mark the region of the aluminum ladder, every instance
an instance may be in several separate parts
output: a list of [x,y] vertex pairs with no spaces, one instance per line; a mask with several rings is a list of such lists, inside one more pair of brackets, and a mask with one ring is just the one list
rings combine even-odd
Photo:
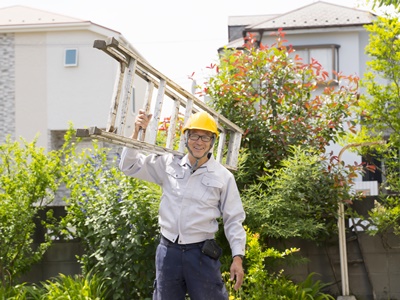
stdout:
[[[193,112],[207,111],[217,122],[220,133],[217,144],[215,159],[232,171],[237,169],[240,146],[243,130],[207,105],[202,101],[171,80],[154,68],[138,54],[112,37],[105,40],[95,40],[93,47],[103,51],[119,62],[119,74],[117,74],[114,90],[107,123],[105,130],[98,127],[92,127],[85,129],[77,129],[76,136],[96,139],[110,143],[143,150],[152,153],[162,154],[168,152],[176,154],[183,154],[185,150],[184,139],[183,135],[176,134],[179,124],[184,124]],[[152,118],[145,133],[140,134],[139,139],[134,140],[126,136],[126,124],[128,108],[132,99],[135,80],[143,80],[146,85],[146,91],[144,96],[143,107],[147,114],[152,114]],[[167,109],[163,106],[166,97],[170,103],[167,113],[169,122],[165,144],[160,145],[157,139],[160,129],[160,120],[163,113]]]

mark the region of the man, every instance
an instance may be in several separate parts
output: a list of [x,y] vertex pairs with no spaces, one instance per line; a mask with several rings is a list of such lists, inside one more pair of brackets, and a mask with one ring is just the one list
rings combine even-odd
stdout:
[[[206,112],[200,112],[192,115],[181,132],[185,135],[185,143],[188,153],[184,156],[177,156],[172,154],[158,155],[154,154],[146,155],[137,150],[125,147],[122,152],[120,165],[120,169],[127,175],[159,184],[163,189],[159,210],[159,222],[161,234],[160,243],[157,248],[156,255],[156,278],[153,299],[158,300],[184,300],[187,292],[192,300],[216,300],[229,299],[221,274],[219,257],[221,248],[215,243],[214,236],[218,229],[218,218],[222,216],[225,234],[229,242],[233,257],[230,269],[230,278],[235,281],[234,289],[239,289],[242,284],[244,275],[242,262],[245,251],[246,234],[242,225],[245,216],[240,197],[234,177],[227,169],[215,160],[210,152],[218,135],[217,125],[213,117]],[[135,121],[135,128],[132,138],[137,139],[140,128],[145,129],[148,125],[151,116],[147,116],[144,111],[140,110]]]

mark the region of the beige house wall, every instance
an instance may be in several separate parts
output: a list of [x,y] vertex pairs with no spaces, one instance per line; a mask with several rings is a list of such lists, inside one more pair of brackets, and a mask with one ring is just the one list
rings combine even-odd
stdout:
[[[48,84],[47,95],[49,100],[48,111],[48,128],[51,130],[61,130],[67,128],[69,122],[72,122],[73,126],[78,128],[93,126],[105,126],[113,92],[115,78],[118,65],[114,60],[100,50],[93,48],[93,42],[97,39],[104,39],[108,38],[92,32],[81,30],[83,31],[63,32],[47,32],[48,39],[47,56],[48,65],[47,68],[47,80]],[[78,66],[74,67],[68,67],[64,66],[64,58],[65,50],[71,48],[76,48],[78,51]]]
[[15,133],[17,138],[22,137],[28,141],[32,140],[40,133],[38,140],[37,145],[43,147],[47,146],[47,95],[46,69],[47,65],[46,56],[46,33],[19,33],[15,35]]

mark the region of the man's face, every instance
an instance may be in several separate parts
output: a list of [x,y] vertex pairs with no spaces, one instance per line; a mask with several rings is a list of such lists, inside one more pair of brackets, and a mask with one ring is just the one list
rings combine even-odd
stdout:
[[188,134],[188,146],[190,149],[194,157],[197,158],[203,157],[205,154],[209,152],[213,139],[213,135],[211,132],[203,130],[190,130]]

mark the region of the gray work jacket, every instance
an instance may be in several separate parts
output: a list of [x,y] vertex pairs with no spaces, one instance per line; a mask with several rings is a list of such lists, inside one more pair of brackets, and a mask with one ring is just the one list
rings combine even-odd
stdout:
[[231,248],[232,256],[245,254],[246,234],[242,225],[245,215],[237,186],[233,174],[212,157],[192,174],[190,163],[187,155],[181,156],[170,154],[160,155],[154,154],[146,155],[135,149],[124,147],[121,155],[120,168],[126,175],[158,184],[162,187],[162,195],[159,210],[159,223],[162,234],[174,243],[179,236],[178,244],[187,244],[199,242],[213,238],[218,229],[218,218],[222,216],[225,234]]

